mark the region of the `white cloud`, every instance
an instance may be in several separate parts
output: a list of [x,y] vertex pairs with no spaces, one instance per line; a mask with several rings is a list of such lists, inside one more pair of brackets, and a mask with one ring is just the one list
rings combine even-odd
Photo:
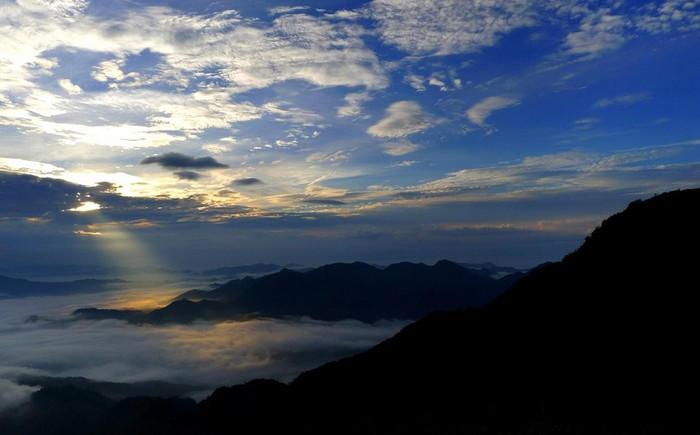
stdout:
[[370,92],[359,92],[347,94],[344,98],[345,104],[344,106],[338,107],[337,115],[340,117],[360,117],[362,113],[362,104],[363,104],[371,100]]
[[65,172],[64,168],[41,162],[24,160],[25,159],[5,158],[0,157],[0,170],[5,171],[16,172],[39,176],[57,176]]
[[279,6],[273,7],[268,9],[268,13],[271,15],[280,15],[307,10],[310,8],[307,6]]
[[432,126],[433,123],[429,115],[425,114],[418,103],[411,101],[400,101],[393,104],[386,109],[387,116],[376,124],[368,128],[367,132],[371,135],[379,137],[402,137],[422,131]]
[[390,155],[395,156],[399,156],[411,153],[416,151],[422,148],[421,146],[407,141],[402,141],[400,142],[395,142],[385,143],[381,144],[384,153]]
[[568,53],[574,55],[587,55],[591,57],[597,56],[600,52],[615,50],[622,46],[626,40],[625,31],[630,24],[623,16],[617,15],[611,15],[609,9],[602,9],[596,12],[586,15],[581,22],[578,32],[569,33],[566,38],[565,45]]
[[126,74],[122,71],[123,59],[119,59],[115,60],[110,60],[101,62],[95,67],[91,73],[91,77],[97,81],[102,82],[108,82],[112,88],[115,88],[121,86],[131,87],[140,86],[144,84],[141,80],[141,75],[137,72],[130,72]]
[[214,154],[220,154],[225,153],[231,151],[231,147],[229,145],[221,143],[211,143],[207,144],[203,144],[202,149]]
[[435,54],[442,55],[477,51],[484,47],[493,45],[505,34],[517,28],[534,25],[536,21],[531,1],[522,0],[374,0],[370,6],[370,13],[379,23],[380,36],[385,42],[411,54]]
[[69,95],[77,95],[82,94],[82,90],[79,86],[74,84],[68,79],[60,79],[58,82],[59,86],[65,90]]
[[445,91],[448,89],[446,83],[440,78],[435,75],[434,75],[429,78],[428,84],[434,86],[439,87],[441,91]]
[[639,15],[635,17],[635,26],[641,30],[654,34],[662,34],[671,32],[675,30],[682,32],[697,32],[700,28],[700,0],[668,0],[657,6],[654,4],[647,4]]
[[[159,146],[196,135],[207,128],[230,128],[232,123],[259,118],[264,112],[250,103],[233,103],[235,94],[289,80],[301,80],[319,87],[345,86],[381,89],[388,86],[388,78],[375,53],[366,47],[363,38],[367,31],[357,24],[337,21],[334,17],[315,17],[301,13],[280,16],[269,24],[246,20],[233,10],[204,15],[183,13],[164,7],[142,7],[123,13],[117,6],[108,20],[87,13],[87,1],[25,1],[0,5],[0,39],[4,42],[0,55],[0,97],[0,125],[10,125],[22,131],[55,136],[59,143],[80,143],[126,147]],[[59,95],[49,93],[45,78],[51,75],[63,59],[45,57],[45,53],[60,53],[66,50],[76,53],[84,50],[97,60],[90,69],[91,79],[108,85],[113,92],[82,94],[73,76],[62,78],[58,85],[67,93]],[[312,112],[278,107],[272,110],[282,121],[311,126],[321,118]],[[360,91],[356,98],[344,113],[353,113],[368,97]],[[130,58],[148,56],[149,68],[137,70]],[[147,85],[163,91],[119,92]],[[105,134],[98,134],[105,123]]]
[[322,116],[316,113],[299,108],[291,107],[293,108],[286,108],[282,107],[291,105],[287,102],[271,102],[263,105],[263,110],[276,116],[276,120],[281,121],[287,121],[297,125],[306,126],[316,126],[323,118]]
[[422,92],[427,89],[424,83],[425,82],[425,78],[421,76],[414,74],[408,74],[404,79],[404,81],[417,91]]
[[17,384],[7,379],[0,378],[0,412],[4,411],[13,407],[21,404],[26,401],[28,401],[32,393],[39,390],[39,387],[33,387]]
[[491,97],[488,97],[476,104],[466,111],[465,116],[473,123],[482,127],[486,127],[486,119],[495,111],[518,105],[520,101],[516,99],[502,96],[495,96]]
[[81,16],[83,11],[89,5],[89,0],[26,0],[21,2],[24,7],[31,10],[44,12],[47,11],[55,17],[58,17],[66,19],[72,19]]
[[[131,148],[168,145],[174,141],[179,141],[196,134],[206,128],[230,128],[233,123],[260,118],[263,112],[249,103],[231,103],[231,94],[225,90],[215,91],[198,91],[190,94],[170,93],[153,91],[112,89],[108,92],[91,94],[87,96],[73,95],[70,100],[41,90],[34,90],[24,98],[24,110],[0,107],[0,122],[14,125],[33,132],[55,135],[60,143],[111,146]],[[54,116],[61,114],[61,123]]]
[[414,165],[418,163],[418,161],[412,161],[406,160],[399,163],[393,164],[392,167],[409,167]]

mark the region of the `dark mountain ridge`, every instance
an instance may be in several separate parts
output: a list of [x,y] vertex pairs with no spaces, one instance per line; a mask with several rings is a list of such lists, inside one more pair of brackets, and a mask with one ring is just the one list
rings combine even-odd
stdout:
[[624,211],[605,220],[576,251],[557,262],[538,267],[484,307],[434,313],[406,327],[395,336],[364,352],[303,373],[288,385],[273,381],[259,380],[220,389],[194,407],[163,420],[150,420],[147,426],[131,425],[131,433],[143,433],[144,428],[166,434],[289,433],[476,434],[700,434],[698,387],[700,360],[695,349],[698,340],[697,251],[700,241],[699,213],[700,189],[671,192],[631,203]]
[[194,290],[184,293],[168,306],[149,312],[102,310],[91,308],[75,310],[75,317],[85,319],[119,318],[135,323],[163,323],[172,322],[187,323],[196,320],[244,319],[253,316],[273,317],[302,316],[331,321],[351,318],[370,323],[383,319],[418,319],[435,310],[448,310],[471,306],[481,306],[503,291],[523,274],[516,273],[497,280],[481,272],[473,271],[443,259],[432,266],[405,262],[378,268],[362,262],[329,264],[306,272],[283,269],[279,272],[257,278],[248,277],[229,281],[211,290]]
[[[624,211],[605,220],[577,250],[560,261],[534,270],[485,307],[446,313],[435,313],[405,328],[399,334],[363,354],[323,366],[298,377],[290,387],[305,398],[324,397],[324,402],[316,402],[327,425],[351,412],[364,416],[365,424],[382,433],[401,433],[422,425],[425,432],[528,433],[536,426],[540,432],[591,433],[699,433],[700,425],[696,414],[699,360],[693,345],[698,339],[698,284],[693,272],[697,267],[697,250],[700,243],[699,213],[700,189],[661,194],[645,201],[635,201]],[[344,398],[368,391],[381,392],[354,406]],[[386,401],[401,411],[387,414]],[[487,430],[478,429],[484,425],[492,426]]]

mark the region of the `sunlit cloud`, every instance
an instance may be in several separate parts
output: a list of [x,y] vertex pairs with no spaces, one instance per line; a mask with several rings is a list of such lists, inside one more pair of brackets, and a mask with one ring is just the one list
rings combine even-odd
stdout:
[[58,83],[69,95],[78,95],[83,93],[82,89],[77,85],[73,84],[69,79],[62,79],[58,81]]
[[56,176],[65,173],[65,169],[50,164],[34,161],[30,161],[22,159],[4,158],[0,156],[0,170],[22,173],[39,176]]
[[90,212],[98,210],[101,208],[100,204],[96,203],[92,201],[83,201],[78,207],[69,209],[69,211],[76,212]]
[[399,156],[411,153],[416,151],[422,148],[421,146],[407,141],[401,141],[399,142],[382,143],[381,147],[384,153],[393,156]]
[[374,136],[381,137],[402,137],[417,133],[427,129],[434,124],[429,115],[423,112],[419,104],[413,101],[400,101],[390,105],[386,110],[386,117],[367,129],[367,133]]

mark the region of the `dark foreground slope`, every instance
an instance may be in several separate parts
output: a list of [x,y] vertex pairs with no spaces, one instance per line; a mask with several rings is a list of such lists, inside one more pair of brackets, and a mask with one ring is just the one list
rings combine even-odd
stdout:
[[[149,432],[155,433],[154,420],[164,429],[160,433],[205,434],[282,432],[317,434],[374,433],[389,434],[434,433],[515,434],[699,434],[698,358],[695,354],[698,340],[697,268],[700,233],[697,206],[700,202],[700,190],[672,192],[634,203],[624,211],[604,221],[577,251],[557,262],[535,270],[488,305],[456,312],[436,312],[406,327],[399,334],[364,353],[323,366],[303,374],[289,385],[264,380],[219,390],[196,406],[163,420],[149,419]],[[137,420],[130,428],[131,433],[140,433]]]
[[[624,211],[609,218],[576,251],[560,261],[535,271],[484,308],[435,314],[406,328],[397,336],[362,355],[325,366],[301,376],[291,386],[308,397],[333,397],[337,406],[319,404],[329,424],[348,415],[348,407],[379,432],[408,432],[421,427],[437,432],[466,430],[482,432],[546,433],[561,430],[571,433],[671,433],[685,426],[699,431],[697,416],[698,358],[695,353],[698,337],[697,272],[700,241],[699,214],[700,190],[672,192],[632,204]],[[342,398],[362,393],[367,399],[359,405],[349,404]]]
[[[698,358],[695,354],[698,339],[697,268],[700,237],[699,218],[700,190],[676,191],[631,204],[626,210],[604,221],[577,251],[560,261],[536,270],[487,306],[458,312],[436,313],[405,328],[401,333],[365,353],[327,365],[301,375],[288,387],[288,407],[275,411],[283,415],[293,404],[300,404],[284,421],[308,433],[640,433],[698,433]],[[198,423],[216,421],[218,413],[235,397],[234,390],[224,390],[201,405]],[[259,405],[266,410],[265,399]]]

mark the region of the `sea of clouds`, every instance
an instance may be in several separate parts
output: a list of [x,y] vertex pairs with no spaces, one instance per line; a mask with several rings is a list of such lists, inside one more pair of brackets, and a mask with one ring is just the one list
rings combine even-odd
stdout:
[[279,319],[259,319],[241,322],[200,322],[188,325],[139,326],[116,320],[87,321],[73,319],[71,313],[78,308],[88,306],[111,307],[127,307],[129,300],[143,306],[142,300],[167,300],[183,289],[140,289],[101,294],[3,299],[0,309],[0,410],[20,403],[37,389],[16,382],[19,377],[26,374],[58,377],[79,376],[101,381],[120,382],[164,381],[193,385],[192,397],[201,398],[218,386],[233,385],[257,378],[269,378],[287,382],[300,373],[329,361],[360,352],[393,335],[409,322],[403,321],[385,321],[370,325],[352,319],[336,322],[317,321],[309,318]]

